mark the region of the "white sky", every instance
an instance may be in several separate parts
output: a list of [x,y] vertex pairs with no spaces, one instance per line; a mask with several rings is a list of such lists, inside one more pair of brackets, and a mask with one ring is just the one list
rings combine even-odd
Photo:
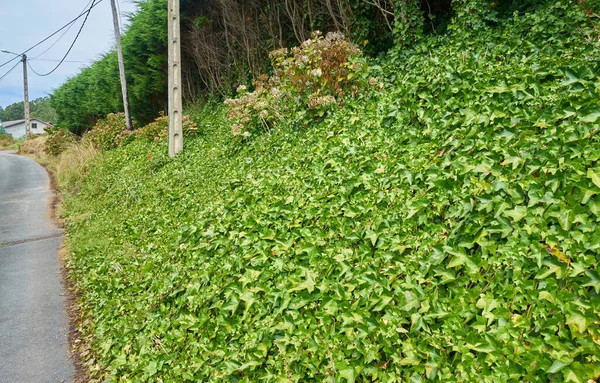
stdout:
[[[20,53],[37,43],[79,15],[92,0],[0,0],[0,49]],[[110,0],[103,0],[91,12],[85,25],[76,43],[66,60],[79,62],[64,62],[51,76],[39,77],[28,69],[29,95],[30,100],[49,95],[64,82],[114,46],[114,35]],[[83,20],[82,16],[54,46],[37,59],[33,59],[47,49],[61,36],[62,32],[27,54],[33,69],[42,74],[48,72],[55,67],[66,52],[75,37]],[[23,100],[23,79],[22,64],[19,64],[10,74],[0,81],[0,106],[4,107]],[[135,11],[135,6],[131,0],[119,0],[122,22],[127,23],[127,15]],[[12,55],[0,52],[0,65],[11,59]],[[11,63],[0,68],[1,78],[17,61]]]

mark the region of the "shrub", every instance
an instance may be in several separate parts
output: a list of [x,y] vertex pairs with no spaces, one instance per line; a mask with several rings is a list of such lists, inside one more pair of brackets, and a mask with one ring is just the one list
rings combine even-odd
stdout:
[[104,119],[99,120],[90,131],[85,134],[84,138],[89,141],[97,148],[106,150],[116,147],[122,146],[130,142],[134,139],[133,131],[127,129],[125,117],[123,113],[111,113]]
[[238,88],[239,98],[226,100],[226,104],[230,107],[228,118],[233,122],[232,134],[247,136],[258,130],[269,132],[274,125],[290,119],[306,124],[321,118],[330,110],[343,107],[347,96],[355,96],[370,84],[377,84],[377,79],[368,79],[368,70],[360,49],[350,42],[340,32],[328,33],[324,38],[319,31],[314,31],[311,39],[290,50],[285,48],[274,51],[269,55],[273,69],[273,76],[262,75],[253,84],[254,90],[250,93],[244,85]]
[[70,132],[68,129],[48,126],[50,127],[45,128],[47,135],[44,146],[44,152],[49,155],[56,156],[63,152],[67,147],[70,144],[77,142],[78,139],[77,136]]
[[[161,141],[167,139],[168,137],[169,117],[165,115],[162,111],[159,117],[152,122],[142,128],[138,129],[134,132],[136,137],[146,138],[149,141]],[[183,117],[183,131],[184,135],[195,136],[198,131],[198,127],[196,123],[189,118],[191,117],[187,115]]]
[[[127,129],[124,114],[109,114],[106,119],[100,120],[95,125],[84,137],[92,143],[96,148],[106,150],[122,146],[138,138],[143,138],[149,141],[155,142],[165,140],[168,136],[168,130],[169,118],[161,112],[160,116],[149,124],[141,128],[132,131]],[[197,134],[198,130],[198,125],[187,116],[183,116],[183,129],[184,135],[193,136]]]

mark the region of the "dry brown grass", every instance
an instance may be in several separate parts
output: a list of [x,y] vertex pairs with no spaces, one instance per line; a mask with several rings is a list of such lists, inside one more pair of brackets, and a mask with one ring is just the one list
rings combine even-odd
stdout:
[[44,135],[38,135],[40,136],[35,136],[31,138],[26,139],[21,145],[19,149],[19,154],[31,156],[37,159],[44,159],[47,157],[44,152],[45,144],[47,137]]
[[12,150],[17,149],[17,142],[10,135],[1,133],[3,134],[0,134],[0,150]]
[[54,158],[52,165],[57,176],[60,188],[66,190],[73,190],[80,183],[88,168],[91,161],[99,157],[101,152],[93,146],[91,142],[85,140],[69,144],[66,150]]
[[53,172],[58,182],[58,188],[64,191],[69,191],[75,189],[85,174],[91,161],[99,156],[101,152],[94,148],[90,142],[84,140],[70,143],[64,151],[56,156],[48,155],[45,151],[47,136],[37,136],[24,141],[20,148],[19,153],[33,158]]

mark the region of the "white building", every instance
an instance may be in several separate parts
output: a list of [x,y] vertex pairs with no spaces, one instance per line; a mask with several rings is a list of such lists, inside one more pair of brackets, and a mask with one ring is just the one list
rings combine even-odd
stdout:
[[[18,139],[24,137],[26,134],[26,130],[25,121],[23,118],[22,120],[8,121],[1,122],[7,134],[11,134],[14,139]],[[51,125],[51,124],[40,120],[35,118],[31,118],[30,121],[31,135],[40,134],[45,134],[44,128]]]

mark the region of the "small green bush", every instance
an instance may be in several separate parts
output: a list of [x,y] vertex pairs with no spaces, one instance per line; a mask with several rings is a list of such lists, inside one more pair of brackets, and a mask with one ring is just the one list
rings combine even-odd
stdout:
[[[168,138],[169,117],[165,115],[162,111],[159,116],[154,121],[140,129],[135,130],[135,136],[154,142],[162,141]],[[192,120],[191,120],[189,115],[183,116],[183,131],[185,136],[193,136],[197,134],[198,130],[198,125]]]
[[56,156],[63,152],[68,146],[78,140],[77,136],[72,133],[67,129],[63,128],[48,126],[45,130],[47,134],[47,138],[44,145],[44,152],[49,155]]
[[232,134],[246,137],[257,131],[263,130],[269,132],[272,127],[286,120],[291,120],[305,125],[319,120],[330,110],[343,107],[346,97],[356,95],[367,86],[377,84],[376,78],[368,79],[368,69],[360,49],[349,41],[340,33],[328,33],[324,38],[319,31],[314,31],[311,39],[290,50],[284,48],[269,53],[274,72],[272,76],[262,75],[253,84],[254,90],[250,93],[245,85],[238,88],[239,98],[225,100],[230,109],[228,117],[233,123]]
[[[99,120],[93,128],[85,135],[85,139],[90,141],[96,148],[106,150],[125,145],[138,138],[145,139],[152,142],[158,142],[168,138],[168,132],[169,118],[161,112],[160,116],[149,124],[141,128],[133,130],[127,130],[124,114],[120,113],[116,114],[109,114],[106,119]],[[183,117],[183,131],[185,136],[193,136],[197,134],[198,130],[198,125],[187,115]]]

